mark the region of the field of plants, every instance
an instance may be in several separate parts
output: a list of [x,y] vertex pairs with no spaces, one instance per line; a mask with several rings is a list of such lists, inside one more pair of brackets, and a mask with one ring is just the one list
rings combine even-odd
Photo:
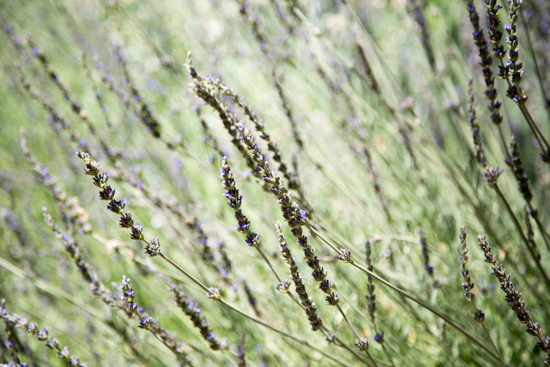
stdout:
[[67,366],[541,366],[550,361],[550,3],[544,0],[176,0],[154,1],[118,0],[3,0],[0,7],[0,367]]

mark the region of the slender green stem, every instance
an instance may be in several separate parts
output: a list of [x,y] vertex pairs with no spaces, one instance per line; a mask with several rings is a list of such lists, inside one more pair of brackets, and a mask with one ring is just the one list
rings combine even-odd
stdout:
[[[342,315],[347,324],[352,331],[357,341],[359,342],[360,338],[359,334],[357,332],[354,327],[349,320],[344,312],[341,308],[339,304],[336,305],[339,311]],[[369,350],[365,350],[366,355],[368,356],[370,360],[374,365],[376,367],[377,367],[377,365],[368,351]]]
[[[350,367],[348,364],[334,357],[320,349],[311,345],[307,341],[299,339],[258,319],[250,315],[230,304],[221,298],[215,299],[231,310],[250,320],[271,330],[287,338],[291,339],[316,351],[320,353],[324,356],[342,365]],[[159,252],[160,257],[171,265],[197,285],[202,289],[208,293],[210,293],[209,289],[199,281],[191,275],[165,255]]]
[[264,253],[259,247],[260,246],[255,246],[256,249],[264,260],[268,265],[279,282],[281,282],[282,281],[278,274],[273,267],[271,263]]
[[499,134],[503,143],[504,149],[505,147],[506,157],[509,158],[510,156],[510,155],[506,141],[504,137],[501,124],[500,124],[496,126],[498,126]]
[[316,347],[313,346],[306,341],[297,338],[264,322],[252,316],[251,316],[223,300],[224,299],[219,298],[218,301],[226,307],[233,311],[250,320],[271,330],[283,336],[308,347],[320,353],[324,356],[340,364],[345,366],[349,366],[348,364],[342,361],[337,359],[329,354]]
[[530,202],[527,202],[528,206],[529,207],[531,216],[533,217],[542,235],[544,241],[549,252],[550,252],[550,244],[548,240],[549,235],[539,219],[537,210],[535,209],[534,208]]
[[164,260],[166,261],[184,275],[206,292],[209,293],[209,289],[198,280],[191,275],[178,265],[175,263],[169,258],[162,253],[161,252],[157,255],[159,256]]
[[[368,322],[369,322],[369,320],[357,307],[354,303],[350,302],[350,300],[345,298],[346,297],[341,294],[340,293],[340,297],[345,300],[356,313],[362,318]],[[381,344],[381,345],[392,366],[395,367],[395,365],[389,353],[385,347],[385,343]],[[375,320],[374,315],[371,315],[370,322],[372,322],[375,332],[378,333],[378,331]],[[397,353],[403,361],[404,363],[408,364],[403,357],[398,353]]]
[[550,117],[550,111],[548,102],[549,102],[546,92],[543,85],[542,78],[540,70],[529,33],[523,9],[523,7],[520,7],[520,12],[523,19],[522,23],[526,37],[529,48],[529,51],[535,67],[535,70],[540,89],[541,89],[542,96],[544,100],[544,105]]
[[548,289],[550,289],[550,280],[546,272],[542,266],[533,249],[530,245],[516,216],[512,210],[508,202],[500,190],[497,184],[495,182],[494,188],[497,194],[504,204],[519,233],[529,252],[536,264],[543,277],[543,278]]
[[481,323],[483,330],[495,351],[498,355],[500,360],[503,365],[503,366],[507,366],[507,365],[503,359],[503,358],[498,349],[492,340],[484,323]]
[[[343,342],[340,337],[336,336],[334,338],[338,343],[337,345],[335,342],[335,346],[336,345],[347,350],[354,355],[365,364],[368,364],[368,361],[363,358],[365,357],[356,350],[352,348],[348,345]],[[323,326],[323,331],[327,332],[328,330],[327,328]]]
[[[550,148],[550,146],[548,142],[544,136],[537,123],[535,122],[530,113],[527,109],[525,105],[519,105],[520,109],[526,118],[534,128],[540,136],[541,140],[542,139],[547,150],[546,154]],[[541,144],[541,149],[544,154],[544,149],[542,145]]]
[[[172,351],[172,347],[171,349],[166,343],[159,335],[152,331],[150,331],[157,339],[171,351]],[[188,360],[187,359],[183,359],[183,360],[188,366],[193,367],[192,363]]]
[[[482,327],[487,338],[490,342],[493,348],[498,355],[500,361],[505,367],[507,366],[503,358],[498,349],[492,340],[484,323],[485,322],[481,322]],[[472,300],[471,298],[470,303],[475,313],[477,310],[475,306],[473,298]]]
[[498,360],[498,356],[496,355],[490,350],[482,343],[476,338],[448,317],[433,307],[422,301],[418,299],[401,289],[393,285],[387,281],[376,274],[370,271],[354,262],[350,264],[369,275],[370,275],[375,279],[386,286],[394,290],[410,300],[418,304],[441,318],[449,324],[455,328],[465,336],[471,340],[476,344],[483,349],[490,355],[494,358]]
[[[461,332],[461,333],[483,349],[494,358],[498,360],[497,354],[495,354],[482,343],[464,329],[457,324],[447,316],[443,314],[431,306],[390,283],[376,274],[368,270],[355,262],[348,263],[362,271],[372,276],[372,277],[386,286],[394,290],[407,298],[423,307],[441,318]],[[311,228],[315,235],[319,238],[335,251],[341,253],[338,249],[322,236],[319,232],[312,228]]]
[[395,365],[390,355],[385,346],[385,344],[381,344],[382,348],[384,352],[388,358],[392,366],[393,367],[395,367]]
[[[548,149],[550,149],[550,146],[542,134],[536,123],[532,118],[525,106],[525,105],[521,104],[517,104],[519,108],[536,138],[541,149],[544,154],[548,153],[545,150],[544,146]],[[512,87],[512,84],[507,75],[505,79],[509,87]],[[505,68],[504,63],[502,58],[499,58],[500,62],[502,68]],[[544,140],[544,145],[543,144],[542,140]]]

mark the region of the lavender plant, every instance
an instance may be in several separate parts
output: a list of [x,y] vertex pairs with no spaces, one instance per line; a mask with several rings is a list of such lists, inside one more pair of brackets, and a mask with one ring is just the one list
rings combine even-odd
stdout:
[[[534,366],[548,359],[548,306],[550,239],[548,232],[548,95],[550,9],[545,1],[408,2],[306,1],[274,1],[127,2],[30,1],[0,3],[0,169],[0,300],[0,366],[69,365],[86,366],[210,366],[417,366],[421,365]],[[483,256],[468,249],[465,229],[488,234],[478,239]],[[512,314],[493,287],[497,280]],[[510,319],[515,315],[535,341]],[[489,276],[480,260],[488,262],[495,277]],[[51,327],[45,331],[26,319]]]

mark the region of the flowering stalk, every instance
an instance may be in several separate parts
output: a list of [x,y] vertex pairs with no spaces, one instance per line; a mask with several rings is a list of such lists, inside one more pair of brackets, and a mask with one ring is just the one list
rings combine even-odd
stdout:
[[[215,152],[222,158],[227,156],[228,152],[226,148],[222,148],[218,140],[203,117],[199,105],[194,105],[193,107],[200,122],[203,133],[203,138],[205,143],[211,145]],[[215,158],[212,158],[212,162],[215,162]]]
[[224,189],[227,190],[223,195],[228,199],[228,205],[234,210],[237,223],[236,229],[241,233],[246,234],[246,241],[247,245],[256,249],[262,258],[268,265],[279,282],[278,289],[281,291],[287,288],[273,267],[271,263],[260,247],[260,237],[259,233],[250,231],[250,222],[246,216],[242,212],[240,208],[242,201],[242,195],[239,194],[239,190],[235,187],[235,182],[231,168],[227,163],[227,158],[223,156],[220,171],[223,179],[222,184]]
[[[365,157],[368,168],[369,175],[373,184],[373,189],[379,196],[384,210],[387,216],[391,220],[388,209],[388,204],[380,184],[375,162],[373,161],[368,141],[365,135],[365,130],[360,127],[359,120],[354,117],[356,114],[353,107],[353,104],[349,104],[349,111],[344,111],[345,117],[342,117],[340,124],[343,127],[347,125],[362,145],[362,155]],[[338,95],[342,95],[343,102],[351,100],[351,97],[345,93],[341,87],[336,82],[332,81],[317,60],[315,64],[317,72],[333,93],[330,93],[332,101],[336,105],[341,105],[340,101],[335,97]],[[410,154],[413,161],[413,166],[416,166],[416,160],[413,152],[409,151]],[[407,149],[411,148],[410,147],[407,136],[403,136]],[[381,96],[382,102],[387,102]],[[400,128],[400,133],[405,131]],[[391,108],[390,111],[395,112]]]
[[475,308],[474,298],[475,294],[471,292],[475,284],[471,282],[469,272],[466,267],[468,260],[468,255],[467,257],[468,250],[466,240],[466,233],[465,226],[462,226],[460,229],[459,239],[461,244],[460,249],[462,256],[460,256],[461,266],[461,274],[464,281],[461,285],[465,292],[465,297],[470,303],[474,311],[474,320],[479,323],[480,323],[488,340],[489,340],[493,348],[497,354],[501,363],[506,366],[502,356],[496,346],[493,342],[484,323],[485,319],[485,314],[479,309]]
[[468,120],[470,123],[470,128],[472,133],[474,144],[474,148],[475,152],[474,156],[477,161],[484,169],[487,165],[487,163],[483,147],[481,140],[480,128],[477,122],[476,111],[474,104],[475,97],[473,91],[473,81],[472,77],[469,81],[468,96],[469,94],[468,113]]
[[[489,102],[487,106],[490,112],[490,117],[493,124],[497,125],[502,142],[507,156],[509,156],[501,126],[503,119],[500,113],[500,108],[502,104],[498,99],[498,92],[495,85],[495,78],[492,70],[493,58],[490,51],[482,29],[479,24],[479,16],[476,10],[473,0],[468,0],[467,4],[470,20],[474,29],[473,35],[474,41],[478,49],[478,53],[481,60],[480,65],[481,65],[486,87],[485,94]],[[503,48],[499,45],[502,34],[498,29],[499,22],[498,13],[500,6],[495,6],[495,1],[491,0],[486,0],[486,11],[489,21],[489,25],[488,32],[490,39],[494,46],[494,55],[501,60],[503,56]],[[473,108],[473,82],[471,79],[469,93],[470,97],[469,112],[469,119]],[[474,135],[474,141],[477,153],[478,143],[481,148],[481,142],[478,136],[476,139],[476,129],[472,122],[472,132]],[[473,116],[475,119],[475,110],[473,110]],[[486,163],[479,162],[485,167]],[[479,136],[479,129],[477,126],[477,132]]]
[[60,129],[67,131],[69,133],[69,137],[71,141],[77,144],[83,149],[88,149],[85,141],[80,138],[80,134],[72,127],[70,122],[63,116],[61,112],[57,109],[44,97],[40,93],[37,89],[32,86],[25,80],[19,67],[16,67],[18,78],[25,91],[34,99],[40,102],[43,107],[49,114],[47,120],[55,130]]
[[534,208],[532,203],[533,195],[530,189],[529,181],[528,177],[525,173],[519,151],[519,147],[517,143],[514,135],[512,135],[510,141],[511,156],[505,161],[512,170],[516,178],[518,184],[518,188],[527,204],[530,214],[535,220],[545,242],[547,248],[550,252],[550,244],[547,238],[547,233],[538,216],[538,211]]
[[[303,247],[305,256],[309,267],[313,270],[312,277],[320,283],[319,289],[328,295],[326,299],[329,305],[336,306],[347,322],[357,339],[357,345],[360,351],[364,351],[375,365],[374,361],[368,352],[368,342],[365,338],[360,338],[340,307],[338,294],[332,291],[332,283],[326,277],[326,272],[319,264],[319,260],[313,247],[309,245],[307,236],[303,235],[302,228],[307,222],[307,214],[294,201],[282,183],[277,171],[270,169],[269,162],[265,159],[256,143],[255,144],[254,138],[242,124],[234,126],[241,134],[239,138],[251,153],[256,164],[256,168],[257,172],[262,173],[264,182],[271,187],[271,192],[278,198],[278,202],[284,217],[288,224],[294,236],[298,238],[297,243]],[[239,228],[243,228],[248,233],[249,222],[243,220],[237,212],[236,216],[239,221]],[[240,206],[241,197],[237,194],[232,193],[230,201],[236,205]],[[256,245],[258,235],[253,234],[249,234],[247,238],[247,243]],[[347,250],[347,256],[340,259],[346,262],[350,262],[349,255],[349,250]],[[188,59],[188,69],[191,69],[189,63]],[[231,184],[227,187],[233,187]]]
[[295,34],[297,26],[296,23],[296,19],[290,15],[294,13],[290,2],[281,0],[271,0],[275,8],[276,13],[279,18],[287,28],[290,35]]
[[95,99],[100,109],[105,123],[108,128],[112,128],[112,124],[108,117],[108,107],[104,104],[103,97],[94,81],[90,72],[87,60],[86,54],[83,52],[81,56],[81,59],[85,75],[91,87],[94,94]]
[[380,88],[375,75],[371,67],[369,62],[362,44],[361,38],[359,32],[356,35],[356,46],[368,79],[369,84],[371,88],[376,94],[380,96],[381,94]]
[[[91,294],[100,300],[106,305],[112,308],[116,308],[124,312],[127,317],[131,318],[135,316],[141,319],[141,315],[145,315],[142,309],[138,308],[136,313],[128,313],[126,303],[112,295],[108,288],[104,286],[97,274],[92,268],[90,264],[83,258],[78,245],[74,239],[61,231],[58,224],[54,222],[46,207],[42,207],[43,213],[45,223],[52,228],[53,235],[63,244],[65,250],[74,262],[85,281],[89,284],[89,290]],[[177,350],[175,342],[167,331],[159,327],[159,334],[155,335],[158,339],[163,339],[165,344],[170,345],[173,352],[181,359],[187,358],[183,350]],[[142,358],[141,353],[135,346],[133,342],[128,343],[135,356]],[[122,335],[123,339],[127,339],[126,335]],[[120,333],[119,329],[115,330]]]
[[150,133],[156,138],[160,138],[161,134],[161,124],[151,111],[149,106],[139,92],[135,86],[135,84],[129,73],[126,60],[122,54],[119,45],[113,48],[117,58],[117,59],[123,70],[125,80],[124,80],[130,90],[135,102],[137,103],[139,111],[138,115],[142,122]]
[[245,355],[246,350],[245,346],[246,338],[246,333],[243,332],[243,333],[239,342],[238,347],[237,357],[238,367],[247,367],[247,365]]
[[419,4],[419,0],[408,0],[408,9],[413,19],[417,24],[421,31],[421,42],[429,62],[431,68],[434,73],[435,71],[435,59],[434,55],[433,50],[430,44],[430,39],[431,37],[426,24],[426,20],[423,14],[423,6]]
[[[376,334],[374,338],[375,342],[381,345],[392,366],[395,366],[392,359],[385,346],[384,332],[377,329],[375,314],[376,310],[376,296],[374,293],[375,290],[374,279],[370,274],[367,274],[367,288],[368,294],[366,297],[368,304],[367,308]],[[371,272],[375,271],[374,270],[371,257],[372,249],[370,241],[367,240],[365,245],[367,269]]]
[[[240,232],[246,235],[246,241],[247,245],[255,248],[270,268],[279,282],[277,288],[281,292],[289,295],[291,299],[298,303],[293,294],[289,292],[290,282],[286,280],[282,280],[277,273],[264,253],[259,246],[260,242],[260,237],[258,233],[254,232],[250,232],[250,222],[247,217],[243,214],[240,208],[242,201],[242,195],[239,194],[239,190],[235,187],[235,182],[231,168],[227,163],[225,156],[222,161],[221,172],[223,181],[222,183],[225,190],[224,196],[228,199],[228,204],[235,212],[235,217],[238,223],[236,229]],[[305,310],[314,332],[322,327],[322,319],[317,316],[316,307],[312,300],[307,296],[307,292],[304,287],[297,284],[296,289],[301,301],[301,305]],[[294,268],[297,274],[297,267]],[[301,278],[298,276],[301,283]],[[296,282],[294,275],[293,278]]]
[[499,177],[504,171],[504,169],[490,167],[485,169],[482,173],[482,180],[486,182],[489,186],[494,189],[499,197],[502,201],[506,208],[506,209],[515,225],[517,230],[521,237],[531,256],[536,263],[537,267],[540,272],[547,287],[550,289],[550,279],[541,264],[541,261],[537,257],[535,252],[524,233],[522,228],[516,216],[512,210],[508,202],[502,193],[498,185],[497,181]]
[[63,95],[64,99],[69,102],[73,111],[81,116],[86,117],[88,112],[82,108],[82,104],[70,93],[60,77],[52,64],[51,64],[42,50],[34,44],[34,42],[30,34],[27,38],[28,45],[32,50],[32,54],[39,60],[43,67],[50,77],[54,82]]
[[209,345],[211,349],[217,351],[225,348],[226,344],[225,340],[219,340],[211,329],[208,322],[201,313],[201,309],[199,307],[195,307],[196,303],[192,300],[180,289],[173,283],[170,286],[172,294],[175,298],[176,303],[190,319],[195,327],[199,330],[202,337]]
[[[224,126],[232,137],[232,142],[242,155],[245,160],[247,165],[251,170],[252,174],[257,178],[261,178],[261,172],[257,171],[254,160],[251,155],[246,146],[238,137],[239,132],[236,126],[241,125],[239,118],[229,110],[212,89],[212,85],[208,82],[212,79],[209,75],[204,78],[198,75],[196,71],[191,65],[191,55],[189,52],[186,67],[190,76],[193,80],[193,84],[190,87],[191,91],[209,105],[216,110]],[[260,184],[264,190],[268,190],[264,183],[260,181]]]
[[495,259],[496,255],[492,254],[490,245],[486,238],[486,236],[480,233],[478,240],[480,248],[484,253],[485,257],[485,262],[491,265],[493,272],[492,274],[499,280],[501,288],[506,294],[505,298],[521,323],[527,326],[527,333],[539,339],[539,343],[537,344],[542,351],[549,354],[546,363],[550,363],[550,337],[541,335],[541,328],[538,323],[531,321],[530,314],[525,305],[525,303],[521,298],[522,294],[517,291],[509,275],[503,265],[498,263]]
[[125,308],[125,312],[129,318],[137,318],[141,320],[138,326],[140,328],[150,332],[176,355],[179,362],[187,365],[192,366],[191,362],[187,357],[183,349],[184,345],[183,343],[177,343],[177,342],[173,335],[167,333],[154,318],[150,317],[147,313],[142,311],[142,309],[138,307],[135,301],[135,293],[132,288],[130,279],[123,275],[122,283],[120,285],[121,295],[121,299],[126,303]]
[[72,221],[68,215],[68,209],[67,194],[61,190],[55,179],[51,177],[49,168],[45,167],[44,165],[37,161],[36,157],[32,154],[27,145],[27,142],[24,130],[20,130],[20,146],[27,160],[30,164],[32,169],[37,175],[49,190],[51,195],[56,203],[59,213],[72,234]]
[[[490,116],[491,120],[495,125],[500,126],[503,120],[500,112],[501,102],[497,100],[498,92],[495,86],[495,78],[491,68],[493,61],[483,30],[480,26],[479,21],[479,16],[476,10],[473,0],[468,0],[467,4],[470,20],[474,29],[473,35],[474,41],[478,49],[478,53],[481,60],[480,64],[482,68],[482,72],[485,80],[486,87],[485,94],[489,102],[488,108],[491,114]],[[491,41],[496,48],[499,48],[500,39],[503,34],[497,30],[499,22],[498,17],[498,11],[501,7],[495,5],[496,1],[488,0],[486,2],[487,8],[486,12],[489,19],[489,27],[488,31]],[[471,97],[473,104],[473,94]],[[474,82],[471,80],[470,85]]]
[[[152,257],[158,256],[176,269],[205,291],[208,298],[214,301],[218,301],[227,308],[249,319],[250,320],[286,337],[298,342],[319,352],[331,360],[342,363],[330,355],[307,343],[258,319],[251,316],[225,301],[221,296],[218,288],[214,287],[207,287],[161,252],[159,239],[155,238],[148,240],[144,237],[141,224],[135,223],[132,215],[128,212],[124,213],[125,201],[114,199],[115,192],[113,188],[107,184],[109,176],[104,173],[100,173],[100,164],[96,161],[87,153],[77,151],[77,156],[85,161],[85,173],[94,177],[93,181],[95,186],[102,189],[100,192],[100,199],[105,200],[111,200],[107,209],[121,216],[119,225],[124,228],[130,228],[130,235],[132,239],[146,242],[145,250],[146,254]],[[159,328],[158,324],[146,314],[142,319],[142,327],[155,331]],[[180,351],[174,349],[168,344],[174,352]],[[132,306],[131,313],[134,309]]]
[[[298,270],[295,260],[287,246],[285,237],[280,222],[277,222],[276,227],[279,240],[279,248],[281,255],[286,261],[290,269],[291,273],[290,277],[291,277],[295,285],[296,292],[300,298],[301,304],[304,308],[313,331],[319,330],[323,324],[322,318],[317,313],[317,308],[312,298],[310,298]],[[288,291],[288,284],[285,289]]]
[[[286,245],[286,241],[279,222],[277,224],[277,231],[279,236],[280,250],[288,265],[291,269],[291,276],[294,281],[296,287],[296,291],[300,299],[300,303],[289,290],[290,282],[280,278],[259,246],[259,234],[254,232],[250,232],[250,222],[240,208],[242,201],[242,197],[235,185],[235,181],[230,167],[224,157],[222,162],[221,171],[224,189],[227,190],[224,194],[228,200],[228,204],[235,212],[235,216],[238,222],[236,229],[247,236],[246,244],[257,249],[264,260],[269,266],[279,282],[277,289],[281,292],[289,295],[291,299],[300,305],[305,311],[313,331],[322,329],[327,335],[331,333],[323,326],[322,318],[318,316],[316,306],[308,295],[307,291],[302,283],[302,279],[299,275],[297,266],[289,250]],[[353,328],[348,320],[348,325]],[[338,307],[340,311],[343,315],[343,311]],[[360,350],[366,351],[366,347]],[[332,339],[337,338],[333,335]],[[365,341],[362,345],[369,342]]]
[[57,339],[53,337],[48,337],[48,328],[46,327],[40,330],[37,324],[33,322],[29,323],[26,318],[17,314],[8,314],[5,304],[6,300],[2,299],[0,302],[0,318],[7,333],[8,339],[4,345],[13,360],[14,364],[11,363],[4,366],[22,367],[26,367],[27,363],[20,361],[18,357],[18,348],[16,344],[14,332],[15,328],[25,329],[30,336],[36,335],[36,339],[44,344],[50,349],[57,352],[57,357],[65,361],[66,366],[83,367],[87,367],[88,364],[80,361],[80,358],[76,355],[71,355],[68,346],[61,347]]
[[436,288],[440,288],[440,284],[438,280],[434,278],[434,270],[433,266],[429,263],[429,252],[427,243],[426,239],[424,235],[424,231],[422,227],[419,227],[418,230],[420,237],[420,242],[422,249],[422,254],[426,271],[432,280],[433,282],[433,286]]
[[265,125],[261,119],[253,109],[250,106],[245,99],[240,96],[233,90],[225,85],[218,79],[210,79],[210,83],[218,89],[220,94],[226,96],[240,107],[248,118],[254,125],[260,136],[260,138],[266,142],[269,151],[273,152],[273,158],[278,164],[278,169],[289,181],[289,187],[293,189],[299,189],[299,183],[294,176],[289,170],[287,164],[282,160],[281,153],[276,143],[271,138],[270,134],[265,129]]
[[[272,80],[281,101],[281,104],[290,124],[293,137],[300,150],[303,149],[304,143],[298,130],[298,124],[294,115],[290,107],[289,99],[285,94],[282,85],[282,74],[276,69],[275,62],[278,59],[286,59],[287,55],[283,54],[280,50],[273,50],[267,39],[267,36],[261,25],[259,16],[252,11],[248,1],[242,0],[236,0],[240,7],[241,14],[252,28],[255,37],[260,49],[268,61],[271,68],[271,72]],[[290,18],[285,17],[278,0],[272,0],[275,5],[276,11],[292,34],[295,28]],[[293,13],[292,8],[289,12]],[[286,5],[291,8],[290,4]]]
[[[95,186],[101,189],[99,196],[101,200],[109,201],[108,210],[120,216],[119,225],[123,228],[130,228],[130,238],[139,241],[143,241],[147,244],[145,250],[150,256],[157,256],[160,252],[160,244],[158,238],[154,238],[149,241],[144,238],[142,225],[134,221],[133,215],[129,212],[123,212],[126,204],[124,199],[118,200],[115,197],[115,190],[108,184],[109,174],[100,172],[101,165],[97,161],[93,160],[89,153],[77,151],[77,156],[85,162],[85,167],[84,172],[88,175],[93,176],[93,182]],[[125,310],[128,317],[138,317],[142,319],[141,327],[151,332],[177,356],[183,363],[190,364],[182,349],[181,343],[179,344],[152,318],[135,307],[134,303],[130,301],[131,295],[126,299],[128,306]],[[130,290],[129,280],[124,277],[123,282],[121,285],[124,293]]]
[[505,79],[508,85],[508,89],[506,95],[517,104],[539,144],[541,150],[540,157],[545,163],[550,163],[550,146],[537,124],[533,119],[526,107],[527,97],[523,89],[519,85],[522,79],[523,69],[523,65],[519,60],[519,39],[517,35],[517,21],[519,17],[519,10],[521,6],[522,0],[507,0],[509,7],[508,19],[510,23],[506,24],[504,28],[508,35],[506,39],[506,43],[508,47],[508,60],[505,66],[503,59],[506,54],[503,46],[499,44],[503,34],[498,29],[500,22],[498,19],[498,13],[502,6],[496,6],[496,0],[485,0],[487,8],[487,14],[489,18],[489,33],[494,46],[494,55],[499,58],[500,64],[498,68],[497,76],[502,79]]
[[[450,318],[427,303],[417,298],[396,286],[354,261],[348,263],[366,274],[371,276],[376,280],[385,286],[394,290],[404,297],[416,303],[422,307],[436,315],[455,328],[466,337],[488,353],[492,357],[498,361],[498,356],[495,354],[476,338]],[[327,239],[314,227],[310,225],[310,228],[316,237],[317,237],[334,250],[340,254],[342,250],[338,250],[336,246]]]

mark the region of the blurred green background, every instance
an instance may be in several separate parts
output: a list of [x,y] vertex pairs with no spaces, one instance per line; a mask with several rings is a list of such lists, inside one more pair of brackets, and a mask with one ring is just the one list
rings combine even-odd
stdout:
[[[304,193],[313,210],[310,220],[337,247],[351,248],[353,260],[364,265],[364,244],[369,238],[373,246],[373,266],[382,277],[447,315],[491,349],[461,289],[458,229],[466,224],[470,251],[469,271],[476,286],[476,306],[485,312],[488,332],[510,367],[542,365],[544,356],[511,311],[475,240],[479,232],[486,233],[499,262],[504,262],[534,319],[547,331],[549,294],[510,217],[494,191],[481,181],[481,169],[476,165],[467,113],[468,79],[473,76],[479,124],[489,165],[507,168],[498,184],[522,224],[524,202],[514,176],[505,163],[505,149],[485,107],[484,84],[465,1],[426,1],[423,11],[436,63],[431,67],[423,47],[421,30],[404,1],[250,1],[247,8],[256,15],[270,51],[263,53],[250,23],[239,11],[239,1],[4,1],[0,3],[3,26],[13,29],[0,35],[0,211],[0,298],[7,299],[6,308],[40,324],[90,366],[175,365],[175,357],[157,339],[89,293],[87,284],[41,217],[45,205],[57,221],[61,220],[47,187],[35,176],[20,147],[20,129],[24,128],[30,150],[80,209],[79,216],[91,226],[91,233],[79,233],[74,240],[103,283],[117,288],[124,274],[132,280],[137,303],[182,341],[195,366],[236,365],[237,344],[246,332],[246,359],[250,366],[331,366],[335,361],[210,302],[201,289],[159,259],[146,256],[140,243],[131,240],[98,196],[74,151],[79,147],[66,130],[54,128],[48,111],[22,87],[17,72],[66,118],[106,172],[113,172],[110,182],[143,227],[147,238],[158,237],[164,253],[203,283],[220,288],[223,296],[248,314],[255,315],[243,288],[246,283],[255,296],[262,320],[325,351],[349,366],[363,363],[350,352],[327,343],[321,332],[312,332],[302,309],[276,290],[278,282],[260,256],[244,242],[223,193],[219,171],[221,159],[206,140],[194,108],[197,104],[221,147],[226,148],[243,200],[243,208],[277,272],[287,278],[289,270],[279,254],[275,223],[283,220],[275,197],[262,191],[232,143],[217,114],[188,91],[191,80],[183,67],[189,50],[200,75],[215,75],[245,99],[260,116],[289,166],[295,161]],[[432,313],[376,282],[377,327],[384,332],[387,348],[395,366],[493,366],[499,362]],[[387,355],[373,339],[375,333],[367,313],[367,275],[341,262],[320,237],[307,233],[340,297],[343,310],[360,335],[371,341],[370,353],[381,365],[391,365]],[[538,26],[549,10],[545,2],[525,1],[525,18],[542,78],[537,78],[523,26],[519,26],[524,79],[530,112],[546,134],[549,121],[541,86],[545,88],[548,40]],[[516,136],[542,224],[548,224],[549,167],[537,157],[539,150],[516,104],[504,96],[505,81],[496,80],[502,107],[504,137]],[[199,221],[217,258],[217,243],[222,241],[232,262],[235,291],[202,259],[198,237],[164,206],[156,205],[117,173],[125,172],[153,192],[176,202]],[[173,278],[197,301],[216,335],[228,339],[227,351],[212,352],[187,317],[177,308],[160,274]],[[149,134],[129,107],[100,80],[104,74],[127,96],[131,96],[114,48],[120,47],[135,85],[163,127],[160,140]],[[285,229],[290,247],[325,325],[353,347],[356,339],[339,312],[325,302],[291,233]],[[28,34],[50,62],[71,94],[82,103],[94,132],[73,111],[29,47]],[[20,330],[20,337],[33,351],[21,359],[40,366],[59,365],[56,355]],[[439,290],[426,273],[417,227],[423,226]],[[372,90],[355,44],[359,36],[383,97]],[[275,83],[280,84],[304,145],[298,146]],[[550,256],[537,228],[535,235],[545,270]],[[110,126],[106,124],[93,88],[101,93]],[[116,168],[99,141],[121,157]],[[292,34],[276,10],[281,9],[294,27]],[[181,139],[180,149],[169,149],[165,143]],[[370,168],[362,149],[367,145],[373,163]],[[236,111],[252,132],[254,126]],[[0,363],[11,359],[0,351]],[[92,78],[86,77],[83,55]]]

